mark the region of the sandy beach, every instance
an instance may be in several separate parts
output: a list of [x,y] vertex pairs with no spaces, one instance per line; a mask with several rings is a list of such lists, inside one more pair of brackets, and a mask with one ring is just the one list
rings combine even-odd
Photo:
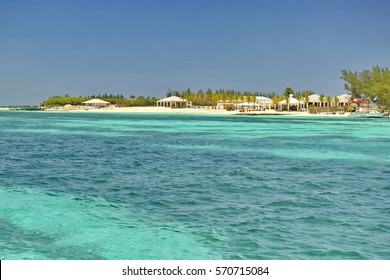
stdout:
[[[43,108],[44,111],[55,112],[87,112],[116,113],[156,113],[179,114],[215,115],[223,115],[254,116],[258,115],[271,116],[309,116],[346,117],[350,115],[350,113],[328,113],[312,114],[306,111],[279,111],[271,109],[260,111],[249,111],[241,112],[237,110],[233,111],[229,111],[222,109],[200,108],[180,108],[158,107],[154,106],[144,107],[116,107],[112,105],[106,107],[98,108],[79,106],[75,106],[65,105],[67,106],[57,107]],[[0,107],[0,110],[4,111],[25,110],[22,108],[16,108]]]
[[78,112],[100,112],[123,113],[157,113],[180,114],[196,114],[203,115],[201,114],[214,115],[259,115],[302,116],[335,116],[339,117],[348,116],[350,113],[340,114],[311,114],[305,111],[278,111],[274,110],[254,111],[243,112],[235,111],[229,111],[221,109],[192,108],[180,108],[158,107],[120,107],[110,106],[103,108],[86,108],[83,106],[76,106],[69,107],[64,107],[46,108],[45,111],[55,111]]

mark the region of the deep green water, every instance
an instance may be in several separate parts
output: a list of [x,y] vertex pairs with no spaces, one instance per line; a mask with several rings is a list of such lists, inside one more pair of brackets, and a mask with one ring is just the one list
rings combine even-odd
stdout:
[[319,118],[169,115],[157,114],[115,114],[24,112],[0,112],[0,259],[390,259],[390,119]]

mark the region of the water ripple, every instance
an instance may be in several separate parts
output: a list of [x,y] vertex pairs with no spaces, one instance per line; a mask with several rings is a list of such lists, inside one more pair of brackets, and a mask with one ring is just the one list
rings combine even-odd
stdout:
[[384,244],[390,244],[390,210],[389,206],[390,190],[387,178],[390,171],[388,159],[390,124],[387,120],[371,121],[359,121],[346,119],[301,118],[198,116],[123,114],[81,114],[0,112],[0,125],[0,203],[0,258],[7,259],[389,259],[390,251]]

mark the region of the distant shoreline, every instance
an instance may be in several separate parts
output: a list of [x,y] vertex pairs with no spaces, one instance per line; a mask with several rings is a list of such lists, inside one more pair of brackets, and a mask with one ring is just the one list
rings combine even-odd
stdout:
[[[189,108],[180,108],[158,107],[153,106],[145,107],[118,107],[110,106],[102,108],[87,108],[83,106],[67,106],[62,107],[44,108],[42,109],[36,108],[39,112],[39,110],[47,112],[79,112],[110,113],[158,113],[181,114],[211,115],[227,115],[250,116],[321,116],[345,117],[349,115],[349,113],[341,114],[340,113],[334,114],[330,113],[314,114],[304,111],[279,111],[273,110],[240,112],[238,111],[228,111],[223,109]],[[20,110],[33,111],[33,108],[6,108],[2,107],[0,110],[5,111],[16,111]]]

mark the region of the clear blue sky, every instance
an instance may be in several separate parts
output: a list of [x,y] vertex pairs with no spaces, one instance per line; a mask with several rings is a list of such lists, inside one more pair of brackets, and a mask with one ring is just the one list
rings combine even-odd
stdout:
[[173,90],[219,88],[282,93],[286,86],[298,91],[309,89],[321,94],[332,96],[344,93],[343,82],[340,78],[340,69],[357,70],[370,69],[373,65],[390,66],[390,1],[386,0],[236,0],[89,0],[25,0],[0,0],[0,105],[37,104],[50,96],[68,94],[77,96],[104,93],[118,93],[162,97],[169,88]]

